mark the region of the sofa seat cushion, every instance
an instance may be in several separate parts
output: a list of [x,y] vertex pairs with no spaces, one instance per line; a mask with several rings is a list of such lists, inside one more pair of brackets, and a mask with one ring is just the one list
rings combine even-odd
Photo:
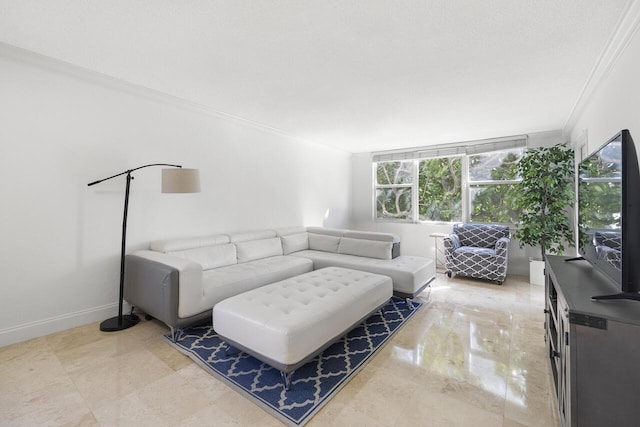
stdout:
[[227,298],[252,289],[271,283],[309,272],[313,270],[313,264],[311,260],[288,256],[276,256],[219,268],[203,271],[203,298],[200,312],[209,309],[217,303]]
[[496,253],[495,249],[479,247],[461,246],[454,251],[454,256],[469,257],[473,256],[484,257],[495,257]]
[[393,259],[383,260],[351,255],[309,250],[292,253],[291,256],[306,258],[312,260],[316,270],[322,268],[333,266],[380,274],[390,277],[393,282],[394,294],[401,296],[413,296],[428,283],[435,278],[435,264],[433,260],[427,258],[414,256],[400,256]]
[[497,259],[495,249],[462,246],[453,251],[452,257],[455,263],[450,268],[451,271],[457,274],[481,278],[490,278],[490,280],[495,280],[497,269]]

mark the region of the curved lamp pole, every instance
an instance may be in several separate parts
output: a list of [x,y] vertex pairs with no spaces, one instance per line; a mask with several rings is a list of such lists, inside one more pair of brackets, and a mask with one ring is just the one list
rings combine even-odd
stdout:
[[182,165],[178,165],[159,163],[155,163],[142,166],[122,172],[112,176],[89,183],[88,186],[92,186],[111,179],[124,175],[126,175],[126,183],[123,218],[120,269],[119,308],[117,317],[110,318],[100,323],[100,331],[111,332],[127,329],[135,325],[139,322],[139,317],[132,312],[127,315],[123,315],[124,282],[127,220],[130,189],[130,183],[133,178],[131,173],[140,169],[155,166],[165,166],[179,169],[163,169],[162,190],[163,193],[194,193],[200,191],[198,170],[194,169],[182,169]]

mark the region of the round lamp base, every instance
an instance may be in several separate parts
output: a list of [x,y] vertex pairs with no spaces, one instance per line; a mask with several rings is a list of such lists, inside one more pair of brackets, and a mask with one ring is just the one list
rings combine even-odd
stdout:
[[106,332],[113,332],[122,330],[127,329],[131,327],[136,325],[140,320],[138,316],[134,314],[128,315],[123,315],[121,319],[117,316],[103,321],[100,325],[100,330]]

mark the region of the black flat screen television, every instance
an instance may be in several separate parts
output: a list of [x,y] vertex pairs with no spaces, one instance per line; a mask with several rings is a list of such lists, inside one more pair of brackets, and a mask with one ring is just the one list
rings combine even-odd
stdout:
[[611,281],[617,289],[613,294],[591,296],[595,300],[621,299],[640,300],[640,175],[637,156],[633,140],[628,130],[622,130],[579,164],[578,173],[578,207],[579,249],[580,255]]

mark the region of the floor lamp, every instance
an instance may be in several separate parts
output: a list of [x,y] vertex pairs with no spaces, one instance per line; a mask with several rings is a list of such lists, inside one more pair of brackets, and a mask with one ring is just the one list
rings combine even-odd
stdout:
[[122,232],[120,272],[119,307],[118,316],[104,320],[100,325],[100,331],[111,332],[123,330],[131,327],[135,325],[139,322],[139,317],[132,313],[127,315],[123,315],[124,280],[125,268],[126,232],[127,224],[128,206],[131,180],[133,179],[132,172],[145,168],[155,166],[168,166],[176,169],[162,169],[162,193],[195,193],[200,191],[199,172],[197,169],[184,169],[179,165],[157,163],[142,166],[122,172],[112,176],[89,183],[88,186],[92,186],[111,179],[124,175],[126,175],[126,183]]

